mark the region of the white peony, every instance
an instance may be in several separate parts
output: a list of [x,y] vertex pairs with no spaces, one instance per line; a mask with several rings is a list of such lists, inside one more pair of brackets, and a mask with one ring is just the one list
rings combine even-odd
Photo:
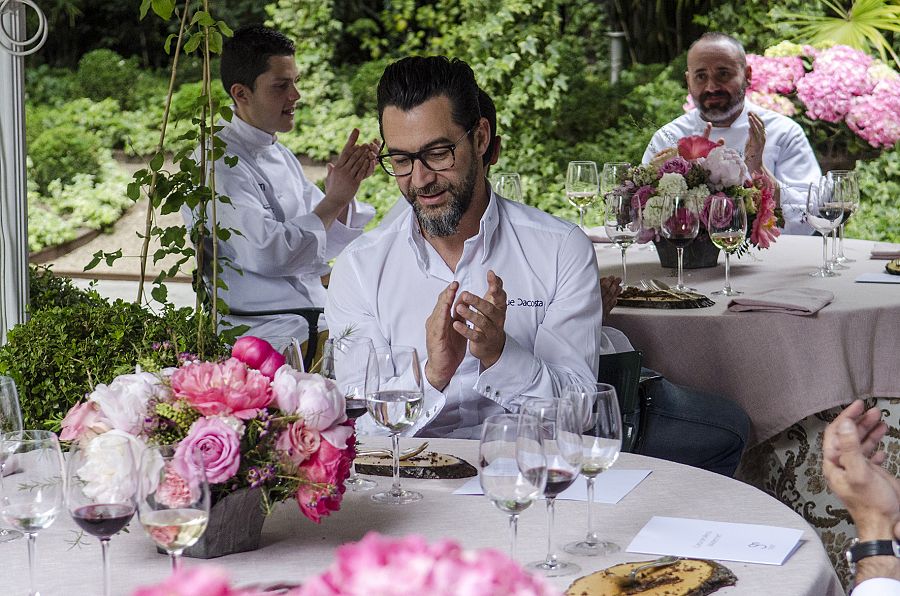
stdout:
[[658,185],[658,195],[663,196],[667,195],[680,194],[687,192],[688,188],[685,179],[681,174],[673,173],[664,173],[660,179]]
[[703,167],[709,171],[709,182],[714,190],[722,190],[728,187],[743,185],[744,181],[750,179],[750,175],[742,156],[736,151],[724,146],[718,146],[710,151],[703,163]]
[[113,430],[95,437],[83,445],[84,464],[77,471],[78,478],[83,483],[82,492],[88,497],[102,503],[117,503],[129,501],[135,495],[137,474],[132,471],[137,469],[145,444],[138,438],[118,430]]
[[304,426],[319,431],[325,431],[335,424],[340,424],[346,420],[344,395],[333,381],[316,374],[302,373],[284,364],[276,373],[272,385],[272,392],[279,408],[282,412],[299,415],[303,418]]
[[151,373],[137,372],[137,373],[117,376],[110,385],[98,384],[88,399],[96,403],[105,417],[113,428],[135,435],[141,432],[146,414],[147,406],[151,397],[163,398],[168,396],[169,390],[160,380],[157,376]]

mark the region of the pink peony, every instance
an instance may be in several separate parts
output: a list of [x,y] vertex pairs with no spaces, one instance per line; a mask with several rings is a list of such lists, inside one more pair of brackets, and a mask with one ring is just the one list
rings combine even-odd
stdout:
[[278,437],[276,441],[276,448],[286,454],[287,459],[296,465],[300,465],[304,462],[320,448],[320,433],[316,430],[305,427],[302,422],[293,422]]
[[698,135],[679,138],[678,145],[678,152],[681,157],[686,160],[692,160],[703,157],[707,157],[708,154],[719,145],[707,138]]
[[265,340],[251,336],[243,336],[236,341],[232,349],[232,357],[237,359],[260,372],[271,380],[274,379],[276,371],[285,363],[285,357]]
[[204,362],[189,364],[172,373],[171,386],[177,397],[187,400],[197,411],[206,416],[222,414],[231,415],[244,420],[254,417],[261,408],[265,408],[272,400],[268,379],[260,372],[250,368],[244,363],[232,357],[223,363]]
[[194,596],[198,595],[209,596],[234,596],[239,593],[230,588],[228,575],[223,569],[215,566],[192,566],[178,569],[163,582],[154,586],[139,588],[133,592],[133,596]]
[[302,417],[305,426],[319,431],[323,431],[346,420],[345,401],[343,394],[332,380],[317,374],[299,372],[287,367],[278,370],[272,385],[272,393],[280,410],[289,414],[296,414]]
[[702,165],[709,172],[708,181],[711,186],[719,190],[733,186],[742,186],[744,182],[750,179],[750,174],[742,157],[736,150],[723,146],[718,146],[709,152]]
[[295,496],[302,513],[309,519],[317,523],[331,512],[339,510],[342,497],[345,490],[344,481],[348,478],[355,453],[355,439],[352,434],[352,420],[345,425],[351,430],[346,449],[337,449],[327,441],[320,442],[319,450],[300,466],[298,472],[306,482],[302,483]]
[[62,429],[59,439],[65,441],[79,440],[87,438],[112,430],[109,422],[102,414],[97,403],[89,401],[74,405],[66,415],[62,423]]
[[208,482],[214,484],[226,481],[235,475],[240,465],[240,438],[237,431],[217,416],[197,419],[192,425],[187,435],[178,445],[175,456],[182,470],[187,470],[190,466],[189,455],[197,448],[203,456],[203,462]]

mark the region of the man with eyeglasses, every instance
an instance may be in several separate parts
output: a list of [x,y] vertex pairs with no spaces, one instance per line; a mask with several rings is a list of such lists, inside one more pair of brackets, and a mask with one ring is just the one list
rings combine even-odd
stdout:
[[784,232],[794,234],[812,234],[811,226],[801,221],[809,182],[818,182],[821,171],[811,147],[801,127],[790,118],[749,102],[745,97],[752,75],[743,47],[736,38],[717,32],[707,32],[690,46],[687,57],[686,83],[695,108],[666,125],[654,134],[643,156],[643,163],[648,163],[660,150],[677,145],[678,140],[686,136],[706,134],[714,140],[723,139],[726,145],[743,153],[745,162],[750,173],[763,172],[775,180],[785,222]]

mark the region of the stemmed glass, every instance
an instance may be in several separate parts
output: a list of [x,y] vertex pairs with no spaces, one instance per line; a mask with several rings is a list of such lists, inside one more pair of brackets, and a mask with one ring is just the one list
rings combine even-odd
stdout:
[[827,186],[823,177],[821,184],[809,183],[807,198],[805,209],[805,217],[807,222],[818,232],[823,236],[823,266],[808,274],[812,277],[834,277],[839,275],[832,268],[828,259],[827,244],[827,239],[830,233],[838,227],[843,219],[843,209],[841,203],[833,200],[833,196]]
[[642,214],[640,203],[637,199],[632,202],[633,194],[616,190],[612,190],[603,194],[605,209],[604,224],[608,237],[621,249],[623,273],[621,284],[622,289],[627,287],[627,274],[626,251],[634,242],[641,228]]
[[[0,376],[0,434],[19,431],[23,430],[23,424],[16,386],[14,380],[7,376]],[[0,543],[18,539],[23,536],[22,532],[7,528],[0,528]],[[0,483],[5,473],[5,466],[8,453],[4,449],[0,449]]]
[[843,209],[843,218],[837,230],[837,244],[835,260],[838,268],[846,268],[845,263],[855,261],[845,256],[843,251],[844,225],[850,217],[859,207],[860,195],[857,173],[853,170],[832,170],[825,174],[826,183],[832,187],[835,201],[839,202]]
[[387,346],[375,348],[370,355],[366,372],[365,390],[367,410],[377,425],[387,430],[391,436],[393,459],[393,483],[391,489],[372,495],[372,499],[380,503],[405,504],[421,500],[423,496],[418,492],[401,489],[399,470],[399,434],[414,425],[423,410],[423,391],[422,372],[415,348],[404,346]]
[[515,172],[498,172],[492,176],[492,182],[493,190],[502,197],[518,202],[523,202],[523,193],[520,175]]
[[[325,341],[321,366],[321,375],[334,380],[344,395],[346,402],[346,413],[349,418],[355,419],[366,413],[365,380],[369,356],[374,349],[371,339],[365,337],[348,336],[337,338],[330,338]],[[355,462],[351,466],[351,474],[345,482],[346,487],[355,492],[371,490],[378,486],[371,480],[359,477],[355,471]]]
[[547,477],[546,463],[539,435],[537,418],[530,416],[519,416],[511,414],[501,414],[488,417],[483,423],[481,441],[479,447],[479,480],[484,493],[496,507],[509,516],[510,539],[510,559],[515,557],[518,515],[543,493]]
[[672,194],[663,196],[663,204],[661,214],[660,229],[661,235],[677,248],[677,263],[678,281],[674,289],[681,292],[693,291],[683,283],[683,249],[695,239],[699,231],[699,209],[696,199],[682,194]]
[[584,540],[571,543],[564,547],[565,551],[572,554],[591,556],[610,554],[621,551],[619,545],[599,538],[594,528],[592,514],[595,478],[601,473],[609,469],[616,461],[620,453],[622,440],[622,421],[616,392],[613,386],[601,383],[571,385],[566,388],[562,399],[572,401],[579,419],[583,421],[581,474],[587,479],[587,534]]
[[190,450],[174,445],[153,445],[146,448],[141,457],[139,472],[138,515],[143,528],[154,542],[169,554],[173,573],[180,567],[180,557],[184,550],[197,542],[205,531],[208,523],[210,506],[210,494],[201,453],[197,450]]
[[746,207],[742,197],[729,197],[722,194],[715,194],[710,199],[707,227],[712,243],[725,252],[725,285],[723,289],[711,293],[715,295],[733,296],[744,293],[732,288],[730,282],[730,255],[738,249],[746,239],[747,223]]
[[601,194],[604,198],[612,191],[622,183],[626,176],[627,172],[631,167],[630,163],[622,162],[607,162],[603,164],[600,179],[600,190]]
[[523,404],[520,415],[524,418],[530,416],[536,417],[547,468],[547,478],[544,489],[547,507],[548,523],[547,554],[545,560],[530,564],[526,566],[550,577],[566,575],[580,571],[580,567],[573,563],[559,560],[553,552],[552,543],[556,497],[574,482],[581,468],[582,456],[581,425],[577,418],[573,402],[565,399],[530,398]]
[[6,522],[27,535],[29,570],[29,594],[37,595],[35,582],[36,540],[38,531],[49,527],[54,521],[62,508],[64,494],[63,461],[59,443],[55,433],[39,430],[24,430],[3,434],[0,438],[2,450],[12,458],[19,471],[14,478],[9,478],[0,485],[0,514]]
[[566,193],[568,201],[579,210],[580,226],[584,230],[584,221],[586,210],[595,201],[599,188],[599,178],[596,163],[592,161],[572,161],[568,163],[566,179]]
[[289,365],[296,370],[301,372],[305,372],[305,368],[303,360],[303,356],[299,339],[292,336],[267,336],[261,339],[263,339],[272,345],[273,348],[285,357],[285,363]]
[[107,432],[81,443],[73,443],[69,451],[67,465],[67,483],[66,500],[69,513],[77,524],[86,532],[98,538],[101,544],[104,596],[110,596],[109,543],[112,536],[124,528],[131,520],[135,512],[137,484],[137,473],[130,440],[123,436]]

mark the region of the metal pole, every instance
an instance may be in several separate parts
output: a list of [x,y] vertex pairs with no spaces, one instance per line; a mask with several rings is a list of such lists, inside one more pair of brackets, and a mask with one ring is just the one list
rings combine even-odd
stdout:
[[605,34],[610,38],[610,47],[609,51],[610,63],[610,83],[614,84],[618,81],[620,72],[621,72],[623,63],[625,33],[620,31],[616,31]]

